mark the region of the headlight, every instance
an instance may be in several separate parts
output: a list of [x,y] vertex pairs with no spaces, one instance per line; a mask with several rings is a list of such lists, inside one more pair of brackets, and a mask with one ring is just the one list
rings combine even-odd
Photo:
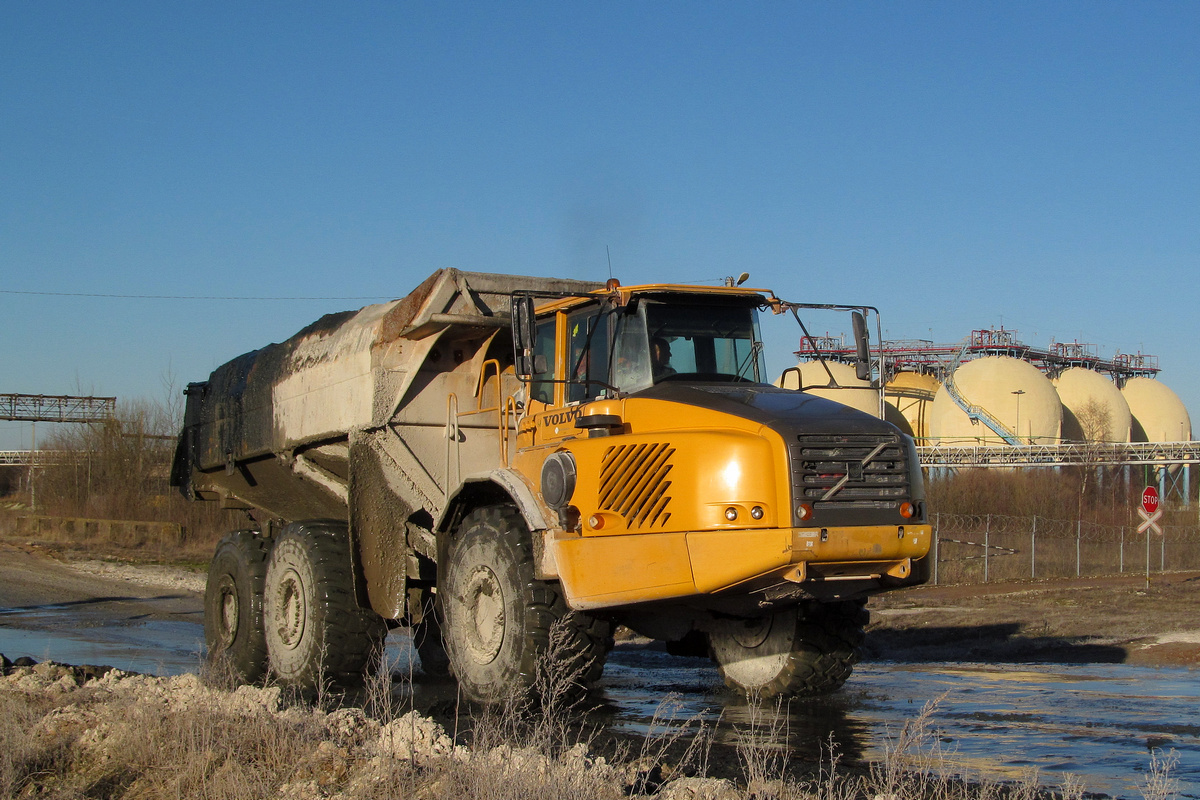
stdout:
[[567,504],[573,493],[576,482],[576,466],[574,458],[569,451],[560,451],[551,455],[544,461],[541,473],[541,493],[547,504],[553,509],[560,510]]

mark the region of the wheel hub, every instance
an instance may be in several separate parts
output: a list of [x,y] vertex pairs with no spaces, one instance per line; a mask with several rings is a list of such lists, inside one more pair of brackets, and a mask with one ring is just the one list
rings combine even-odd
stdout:
[[786,680],[795,643],[796,611],[791,609],[751,619],[724,619],[709,632],[712,648],[726,682],[748,692],[769,691],[773,683],[781,679]]
[[277,605],[279,612],[277,616],[277,630],[281,643],[288,648],[296,648],[303,638],[307,618],[305,593],[302,580],[295,570],[289,569],[280,581],[276,595]]
[[504,640],[505,616],[503,597],[498,579],[491,569],[481,565],[471,575],[467,585],[464,599],[467,613],[465,642],[472,660],[479,664],[488,664],[495,660],[499,654]]
[[764,642],[771,632],[773,616],[767,615],[762,617],[731,623],[730,632],[735,641],[743,647],[750,649],[756,648]]
[[236,589],[231,583],[226,582],[220,587],[219,602],[219,633],[220,639],[219,644],[220,648],[225,649],[232,645],[237,635],[239,624],[239,601]]

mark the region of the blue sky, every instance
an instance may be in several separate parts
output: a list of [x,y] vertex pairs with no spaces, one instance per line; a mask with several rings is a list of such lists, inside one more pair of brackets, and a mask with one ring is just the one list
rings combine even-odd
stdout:
[[[1200,420],[1196,267],[1200,259],[1200,3],[1094,2],[494,3],[8,3],[0,13],[0,304],[7,344],[0,352],[0,392],[79,393],[160,399],[167,375],[180,386],[238,354],[287,337],[322,314],[404,294],[437,267],[602,279],[612,272],[624,282],[708,280],[750,271],[753,283],[792,300],[875,304],[889,337],[959,341],[975,328],[1005,325],[1030,344],[1080,340],[1102,350],[1158,354],[1164,380]],[[781,371],[797,343],[792,327],[769,327],[769,366]],[[306,297],[316,300],[202,300],[56,296],[32,292],[249,298]],[[0,422],[0,447],[28,446],[29,423]]]

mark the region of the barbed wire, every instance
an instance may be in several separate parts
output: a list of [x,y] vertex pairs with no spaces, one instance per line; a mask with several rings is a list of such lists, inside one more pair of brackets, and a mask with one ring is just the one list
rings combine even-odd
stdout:
[[[1048,518],[1039,516],[1027,517],[1000,515],[980,515],[936,514],[934,519],[941,541],[954,541],[948,537],[1017,536],[1035,536],[1040,539],[1079,539],[1085,541],[1121,541],[1145,535],[1136,533],[1136,525],[1116,525],[1074,520]],[[1164,535],[1175,541],[1200,541],[1200,526],[1190,525],[1161,525]]]

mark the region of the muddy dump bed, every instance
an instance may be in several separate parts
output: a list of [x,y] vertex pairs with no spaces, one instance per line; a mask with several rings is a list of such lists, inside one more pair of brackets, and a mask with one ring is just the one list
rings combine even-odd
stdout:
[[[587,293],[600,285],[579,281],[444,270],[437,271],[405,298],[325,316],[287,340],[242,355],[216,369],[207,381],[188,385],[185,422],[173,465],[171,482],[192,499],[221,499],[227,507],[260,508],[283,519],[322,517],[345,518],[349,477],[349,440],[352,434],[393,425],[405,407],[432,387],[434,374],[452,373],[464,362],[481,356],[480,347],[512,350],[508,332],[512,292]],[[444,390],[436,398],[424,398],[427,418],[409,422],[437,424],[447,401]],[[425,464],[424,472],[437,473],[435,465]]]

